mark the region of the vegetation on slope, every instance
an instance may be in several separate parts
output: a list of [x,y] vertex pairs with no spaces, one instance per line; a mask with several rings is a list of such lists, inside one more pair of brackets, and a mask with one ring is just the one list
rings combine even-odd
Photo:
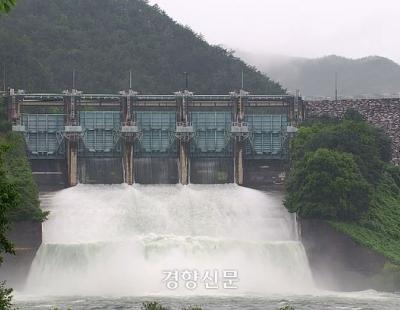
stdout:
[[[14,253],[13,247],[9,240],[5,237],[9,228],[9,210],[15,208],[17,204],[18,194],[15,186],[8,181],[3,166],[4,162],[3,153],[7,151],[7,147],[0,145],[0,254],[5,253],[11,254]],[[6,282],[0,282],[0,309],[8,310],[12,310],[12,289],[6,287]],[[4,12],[8,12],[15,3],[16,0],[0,0],[0,13]],[[9,125],[4,117],[0,116],[0,133],[9,129]],[[0,256],[0,265],[2,262],[2,256]],[[2,110],[0,110],[0,114],[4,115]],[[0,97],[0,107],[2,103]]]
[[128,71],[133,70],[133,87],[143,93],[171,93],[185,87],[184,72],[189,72],[190,76],[189,88],[196,93],[220,93],[225,94],[240,87],[242,69],[245,77],[245,88],[252,93],[282,94],[284,91],[280,86],[221,47],[209,45],[204,39],[189,28],[178,24],[156,6],[151,6],[143,0],[19,0],[17,5],[8,16],[0,17],[0,59],[7,64],[8,86],[33,91],[60,91],[67,88],[71,88],[72,70],[76,69],[76,87],[86,92],[115,92],[128,87]]
[[6,120],[4,104],[0,100],[0,145],[4,149],[2,161],[2,168],[4,171],[4,177],[15,189],[18,193],[15,205],[7,209],[7,219],[13,222],[27,220],[42,221],[46,218],[47,213],[42,211],[39,207],[38,192],[37,186],[33,178],[31,168],[28,160],[26,156],[25,143],[23,136],[20,134],[10,132],[10,126]]
[[391,167],[382,177],[369,204],[369,209],[357,222],[353,223],[352,222],[336,221],[330,223],[339,230],[349,235],[358,242],[383,254],[393,262],[400,265],[400,182],[398,178],[400,175],[400,168],[395,168]]
[[338,220],[357,220],[366,212],[374,194],[374,190],[381,180],[386,165],[389,165],[391,150],[391,142],[382,131],[370,125],[355,111],[349,110],[342,121],[332,120],[325,121],[317,120],[303,125],[291,144],[292,168],[287,183],[288,194],[286,201],[286,205],[289,210],[295,212],[304,217],[320,218]]
[[[7,240],[6,236],[9,226],[9,219],[8,214],[10,210],[16,208],[17,203],[18,199],[18,193],[14,184],[11,183],[8,179],[6,173],[4,169],[4,154],[7,150],[7,147],[1,144],[0,149],[0,254],[5,253],[13,253],[13,247],[11,243]],[[3,262],[2,257],[0,256],[0,264]]]
[[14,5],[16,4],[16,0],[0,0],[0,12],[9,12]]
[[390,162],[390,141],[382,131],[370,125],[355,111],[348,111],[343,120],[314,120],[301,127],[291,146],[293,158],[291,164],[292,168],[287,181],[287,194],[285,204],[290,211],[297,212],[302,218],[313,218],[329,220],[334,227],[350,236],[359,243],[377,251],[385,256],[394,263],[400,264],[400,168],[393,166]]
[[289,194],[286,201],[286,205],[293,211],[297,211],[301,217],[314,218],[314,217],[328,219],[334,218],[341,219],[357,219],[364,212],[367,207],[371,189],[368,183],[362,175],[352,155],[350,154],[324,148],[320,148],[315,151],[307,153],[304,158],[296,163],[292,176],[289,180],[288,185]]

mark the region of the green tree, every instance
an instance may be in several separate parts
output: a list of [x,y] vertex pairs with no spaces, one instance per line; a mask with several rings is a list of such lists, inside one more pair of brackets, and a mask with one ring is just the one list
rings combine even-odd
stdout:
[[[12,243],[8,240],[6,236],[9,226],[9,222],[8,215],[11,209],[16,208],[19,197],[18,193],[14,185],[9,182],[6,176],[3,165],[4,161],[4,154],[8,148],[2,144],[0,147],[0,254],[5,253],[13,253],[13,248]],[[2,261],[2,257],[0,256],[0,264]]]
[[18,196],[16,205],[8,210],[8,219],[12,222],[29,220],[27,221],[42,221],[46,219],[48,212],[44,212],[40,209],[38,195],[38,188],[33,178],[31,168],[28,160],[26,156],[26,145],[23,135],[11,132],[11,125],[7,120],[7,116],[5,112],[5,106],[0,97],[0,145],[7,145],[6,149],[3,150],[2,166],[3,174],[19,194]]
[[40,222],[45,220],[48,214],[48,212],[41,211],[38,196],[38,189],[34,179],[33,179],[30,165],[26,155],[26,148],[24,138],[21,134],[15,133],[8,133],[5,140],[9,147],[7,151],[4,155],[4,159],[3,168],[9,181],[13,184],[15,190],[19,193],[16,205],[8,211],[9,220],[13,222],[20,221],[36,221]]
[[282,307],[278,310],[295,310],[295,308],[289,305]]
[[300,129],[296,137],[291,144],[291,153],[293,161],[301,160],[307,152],[315,151],[319,148],[325,148],[335,150],[352,154],[359,167],[362,174],[368,182],[375,184],[379,181],[380,176],[384,168],[384,163],[390,161],[391,157],[391,140],[383,131],[372,126],[362,119],[358,112],[351,111],[346,114],[344,119],[339,122],[326,122],[315,120]]
[[304,158],[296,163],[293,170],[287,182],[287,189],[288,193],[286,197],[285,205],[292,212],[297,212],[301,217],[308,218],[339,219],[346,220],[352,220],[357,219],[368,209],[369,199],[373,189],[363,177],[354,159],[353,155],[333,150],[323,149],[319,149],[315,151],[307,153]]
[[350,109],[347,109],[343,117],[343,119],[347,120],[358,121],[364,121],[365,119],[358,111],[352,108],[348,108]]
[[12,310],[14,309],[12,306],[12,291],[14,291],[10,288],[7,288],[5,284],[5,281],[1,282],[0,283],[0,309],[3,310]]
[[0,12],[9,12],[14,5],[16,4],[16,0],[0,0]]
[[144,302],[141,307],[141,310],[169,310],[171,309],[167,308],[156,302]]
[[[6,253],[13,254],[14,252],[12,243],[8,240],[6,235],[8,231],[9,227],[9,222],[8,215],[10,210],[16,207],[18,200],[19,196],[17,191],[14,185],[8,181],[8,179],[3,168],[4,154],[8,148],[1,144],[0,149],[0,265],[3,260],[2,254]],[[11,304],[12,294],[12,289],[5,287],[5,282],[0,282],[0,309],[8,310],[12,308]]]

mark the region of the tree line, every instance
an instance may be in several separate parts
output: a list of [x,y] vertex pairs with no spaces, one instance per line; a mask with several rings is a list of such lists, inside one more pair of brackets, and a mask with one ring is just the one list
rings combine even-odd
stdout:
[[225,94],[241,87],[241,74],[244,73],[245,88],[252,93],[281,94],[285,92],[280,85],[234,56],[232,52],[220,46],[211,46],[197,33],[173,20],[157,6],[152,6],[143,0],[84,0],[18,0],[18,5],[8,14],[0,17],[0,58],[6,68],[8,86],[33,91],[58,92],[72,87],[72,71],[76,70],[76,87],[85,92],[109,92],[114,93],[129,87],[129,70],[133,71],[133,88],[142,93],[161,94],[169,94],[185,88],[185,72],[189,72],[189,88],[196,93]]

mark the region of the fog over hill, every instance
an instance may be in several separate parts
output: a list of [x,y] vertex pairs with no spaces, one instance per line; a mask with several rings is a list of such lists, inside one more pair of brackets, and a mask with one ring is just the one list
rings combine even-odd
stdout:
[[334,55],[327,56],[313,59],[292,57],[277,55],[261,55],[253,54],[237,50],[236,54],[276,80],[289,90],[300,89],[304,96],[313,97],[334,97],[335,81],[335,72],[337,73],[338,79],[338,93],[339,97],[353,96],[357,97],[362,96],[399,96],[400,88],[400,65],[390,59],[378,56],[372,56],[356,59],[351,59]]

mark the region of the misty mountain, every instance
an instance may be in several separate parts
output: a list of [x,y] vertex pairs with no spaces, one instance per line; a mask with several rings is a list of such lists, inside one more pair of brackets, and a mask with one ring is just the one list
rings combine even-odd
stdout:
[[337,72],[338,78],[338,92],[339,96],[384,95],[397,94],[400,92],[400,65],[389,59],[383,57],[375,56],[366,57],[358,59],[351,59],[333,55],[315,59],[299,58],[280,56],[263,56],[251,54],[243,52],[237,52],[241,57],[257,67],[263,72],[267,74],[274,79],[280,82],[282,86],[290,90],[300,89],[301,93],[306,96],[317,97],[334,97],[335,81],[335,72]]
[[184,72],[189,72],[190,89],[197,93],[218,93],[225,94],[241,86],[241,70],[245,72],[247,89],[254,93],[279,94],[285,92],[279,85],[223,48],[209,45],[200,35],[174,21],[157,6],[152,6],[143,0],[20,0],[9,15],[0,15],[0,61],[7,66],[7,86],[33,91],[59,91],[71,87],[72,71],[76,68],[76,82],[77,88],[86,92],[115,92],[128,87],[128,71],[133,70],[133,87],[142,93],[170,93],[184,88]]

